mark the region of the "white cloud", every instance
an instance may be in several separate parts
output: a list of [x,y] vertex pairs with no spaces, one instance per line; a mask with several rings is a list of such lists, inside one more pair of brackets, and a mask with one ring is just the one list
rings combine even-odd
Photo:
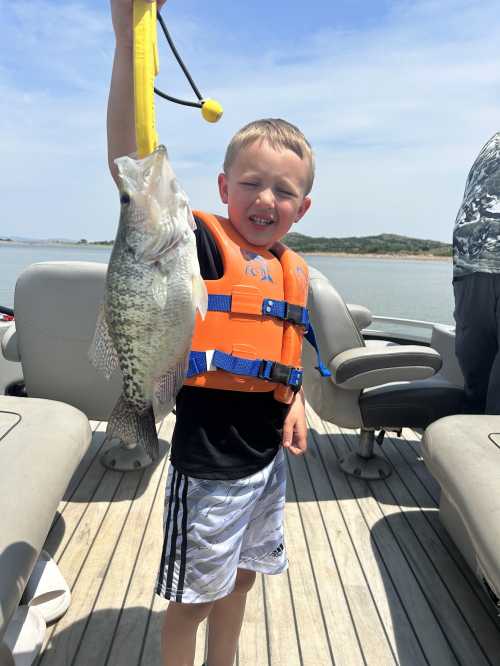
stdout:
[[[385,232],[448,240],[470,166],[483,143],[499,128],[500,76],[496,46],[500,36],[500,22],[496,5],[492,1],[442,0],[438,2],[399,2],[384,23],[363,33],[320,26],[317,33],[305,36],[300,44],[284,44],[280,50],[245,53],[235,48],[241,33],[224,38],[225,25],[197,25],[190,20],[174,22],[172,33],[202,92],[221,100],[226,110],[221,123],[207,126],[197,112],[158,101],[158,127],[180,178],[194,205],[218,210],[216,178],[227,141],[240,126],[257,117],[282,116],[302,127],[317,152],[317,176],[313,207],[299,229],[312,235],[360,235]],[[0,136],[2,171],[8,226],[3,232],[37,236],[112,237],[116,226],[116,195],[107,172],[105,152],[105,110],[112,55],[112,37],[107,10],[96,11],[81,3],[52,4],[0,2],[0,10],[10,18],[9,49],[3,49],[0,64]],[[169,52],[162,48],[160,86],[175,95],[193,98]],[[8,61],[5,55],[12,47],[16,59]],[[69,28],[61,31],[61,21]]]

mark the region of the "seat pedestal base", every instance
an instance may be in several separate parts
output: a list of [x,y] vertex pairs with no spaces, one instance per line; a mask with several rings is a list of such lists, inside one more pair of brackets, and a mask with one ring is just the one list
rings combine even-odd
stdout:
[[392,470],[391,466],[385,459],[378,455],[374,455],[369,458],[365,458],[357,453],[352,453],[347,456],[339,460],[339,466],[345,473],[362,479],[371,480],[385,479],[391,474]]
[[392,470],[390,463],[380,456],[374,454],[374,447],[375,435],[373,430],[362,428],[359,437],[359,447],[358,452],[354,452],[339,460],[339,465],[344,472],[358,478],[369,480],[385,479],[391,474]]
[[105,452],[101,457],[101,462],[106,468],[121,471],[134,471],[145,468],[151,465],[152,461],[145,451],[142,446],[138,445],[132,448],[128,448],[120,444],[112,447]]

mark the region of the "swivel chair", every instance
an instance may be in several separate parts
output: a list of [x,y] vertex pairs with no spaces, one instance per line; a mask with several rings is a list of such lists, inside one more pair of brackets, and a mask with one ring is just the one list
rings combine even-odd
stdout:
[[379,430],[399,430],[404,427],[424,428],[437,419],[447,415],[460,413],[463,396],[463,387],[439,372],[443,361],[437,350],[424,345],[366,344],[349,308],[325,276],[311,267],[308,306],[311,320],[323,362],[331,372],[331,377],[321,376],[317,369],[316,353],[309,343],[304,343],[303,358],[304,372],[303,385],[307,401],[322,419],[342,427],[360,429],[358,450],[342,460],[341,467],[345,472],[366,479],[386,478],[391,472],[389,462],[374,453],[375,432]]

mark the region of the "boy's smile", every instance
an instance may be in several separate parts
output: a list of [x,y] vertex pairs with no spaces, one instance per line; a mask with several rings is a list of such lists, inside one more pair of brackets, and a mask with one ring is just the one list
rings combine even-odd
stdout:
[[310,206],[311,200],[305,194],[310,166],[308,159],[302,159],[290,149],[274,149],[264,139],[244,147],[238,153],[227,174],[221,173],[219,177],[219,189],[222,202],[228,205],[228,216],[233,226],[247,242],[253,245],[269,247],[284,236],[295,222],[303,216]]

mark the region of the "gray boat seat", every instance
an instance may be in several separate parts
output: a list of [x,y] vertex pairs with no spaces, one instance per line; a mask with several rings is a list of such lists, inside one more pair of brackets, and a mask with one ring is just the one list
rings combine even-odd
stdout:
[[440,517],[447,530],[471,568],[484,585],[498,612],[500,608],[500,417],[483,415],[458,415],[441,419],[426,429],[423,438],[423,456],[427,466],[441,486]]
[[121,373],[115,372],[109,381],[90,364],[87,354],[94,334],[99,306],[103,298],[107,265],[95,262],[45,262],[34,264],[26,269],[17,280],[14,307],[16,324],[4,334],[2,345],[4,354],[10,361],[21,361],[28,396],[62,401],[74,406],[84,412],[92,420],[107,420],[121,391]]
[[0,502],[2,517],[2,527],[0,531],[0,645],[9,621],[15,611],[50,528],[59,504],[74,472],[90,443],[91,431],[87,418],[78,410],[68,405],[48,400],[0,396]]
[[304,344],[303,358],[304,370],[304,389],[307,400],[321,418],[342,427],[361,429],[359,451],[342,462],[344,471],[366,478],[380,478],[390,474],[390,468],[385,461],[373,455],[374,430],[387,429],[398,430],[403,427],[425,427],[438,418],[460,412],[463,395],[463,389],[438,372],[442,364],[441,356],[434,348],[423,345],[402,345],[366,344],[344,301],[325,276],[311,267],[308,307],[323,361],[331,371],[331,377],[322,377],[315,368],[317,361],[314,350],[308,343]]

